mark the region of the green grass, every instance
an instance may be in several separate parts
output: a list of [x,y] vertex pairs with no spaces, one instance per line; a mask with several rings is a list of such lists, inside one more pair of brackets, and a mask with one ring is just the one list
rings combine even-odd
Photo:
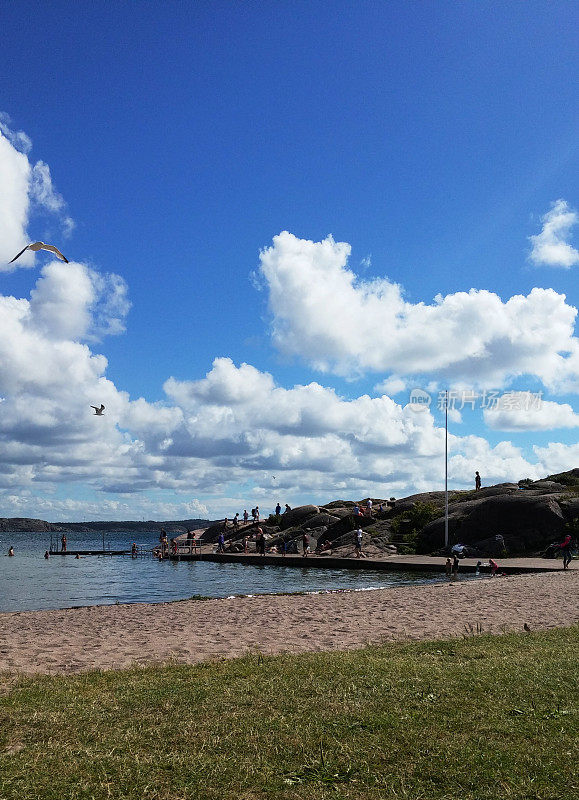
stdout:
[[579,628],[569,628],[538,634],[468,636],[460,640],[395,644],[345,653],[266,657],[256,654],[232,661],[53,677],[0,677],[0,798],[64,800],[114,798],[178,800],[188,798],[229,800],[354,798],[426,800],[569,799],[579,797],[577,769],[577,660]]

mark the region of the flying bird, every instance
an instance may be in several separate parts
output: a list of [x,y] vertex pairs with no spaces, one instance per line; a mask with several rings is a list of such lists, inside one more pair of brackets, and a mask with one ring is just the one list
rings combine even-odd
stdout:
[[26,250],[30,250],[36,252],[42,249],[53,252],[59,259],[69,264],[69,261],[60,251],[56,246],[47,244],[41,241],[37,241],[28,245],[19,252],[9,263],[12,263],[18,259]]
[[105,407],[102,403],[100,407],[92,406],[91,404],[91,408],[93,408],[95,412],[95,415],[103,415],[103,414]]

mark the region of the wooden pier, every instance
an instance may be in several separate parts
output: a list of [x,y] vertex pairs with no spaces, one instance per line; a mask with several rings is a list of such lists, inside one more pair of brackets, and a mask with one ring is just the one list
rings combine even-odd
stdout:
[[[220,563],[232,563],[256,566],[283,566],[297,568],[311,567],[315,568],[390,571],[445,572],[446,557],[413,555],[403,556],[386,556],[382,558],[341,558],[323,555],[310,555],[305,557],[300,554],[270,554],[262,555],[255,553],[215,553],[212,546],[207,546],[190,553],[183,546],[175,553],[166,554],[164,558],[173,561],[206,561]],[[562,570],[562,561],[555,559],[529,558],[507,558],[498,560],[499,568],[497,573],[509,575],[516,574],[543,573]],[[479,569],[480,574],[491,574],[487,559],[464,558],[460,561],[459,574],[476,573],[478,560],[483,562]]]

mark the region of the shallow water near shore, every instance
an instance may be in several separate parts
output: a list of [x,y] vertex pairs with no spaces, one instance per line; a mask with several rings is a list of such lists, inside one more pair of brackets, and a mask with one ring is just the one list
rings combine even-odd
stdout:
[[[386,572],[381,571],[235,564],[222,564],[210,562],[160,562],[150,557],[133,559],[129,556],[88,556],[77,559],[73,556],[53,556],[46,561],[43,556],[50,544],[50,533],[0,533],[0,612],[64,608],[77,606],[143,602],[157,603],[185,599],[195,595],[217,598],[235,595],[311,592],[334,590],[362,590],[438,582],[445,579],[440,573]],[[129,549],[133,541],[150,550],[157,542],[156,534],[146,533],[132,539],[126,534],[105,536],[105,547],[112,549]],[[73,534],[68,535],[68,550],[102,548],[102,539],[92,534]],[[6,555],[10,546],[14,547],[15,555],[12,559]]]

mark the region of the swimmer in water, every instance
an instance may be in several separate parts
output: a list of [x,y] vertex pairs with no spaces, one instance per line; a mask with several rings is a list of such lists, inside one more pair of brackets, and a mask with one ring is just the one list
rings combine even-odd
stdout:
[[47,551],[45,551],[44,558],[48,560],[49,558],[49,552]]
[[14,555],[14,549],[11,545],[8,551],[8,555],[9,557],[13,557]]

